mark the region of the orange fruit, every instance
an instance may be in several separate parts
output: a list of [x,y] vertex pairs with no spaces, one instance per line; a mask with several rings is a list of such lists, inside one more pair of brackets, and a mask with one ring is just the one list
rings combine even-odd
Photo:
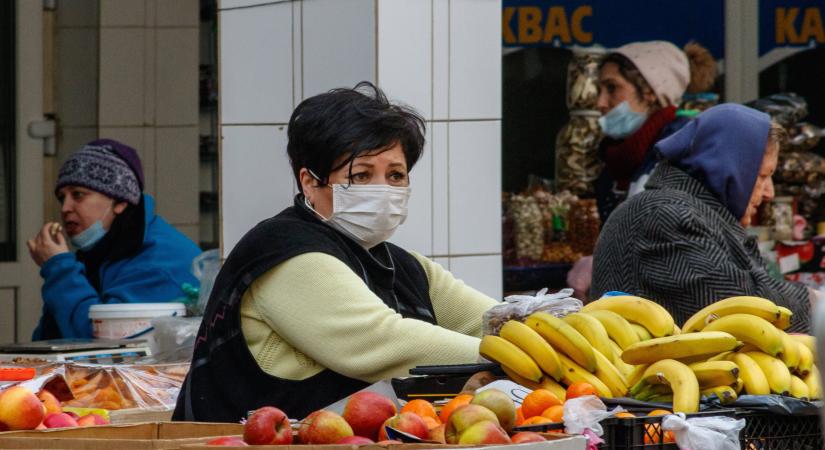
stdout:
[[536,389],[528,394],[522,401],[522,412],[526,420],[527,419],[541,415],[543,411],[552,406],[557,405],[561,405],[562,401],[550,391],[545,389]]
[[[663,437],[662,435],[661,424],[645,424],[645,433],[644,440],[645,444],[673,443],[675,442],[675,437],[671,431],[665,431]],[[646,415],[655,417],[672,414],[671,410],[657,409],[651,411]]]
[[623,411],[618,413],[617,414],[616,412],[615,417],[620,418],[634,418],[636,417],[634,414],[627,411]]
[[467,394],[460,394],[455,397],[448,402],[441,410],[440,415],[440,419],[442,423],[447,423],[450,415],[454,410],[460,406],[468,404],[473,399],[473,395]]
[[523,426],[541,424],[549,424],[554,423],[552,420],[546,417],[540,416],[534,416],[525,420],[522,424]]
[[589,395],[594,395],[599,396],[595,388],[590,384],[586,382],[577,382],[572,384],[567,388],[566,395],[566,399],[570,399],[582,396]]
[[516,419],[515,426],[521,426],[525,419],[523,415],[522,409],[523,408],[519,407],[516,410]]
[[428,401],[421,399],[413,399],[401,408],[400,413],[409,412],[416,414],[423,418],[428,417],[436,420],[440,425],[440,420],[438,415],[435,410],[434,406]]
[[563,415],[564,407],[561,405],[555,405],[548,408],[542,412],[541,416],[548,418],[557,423],[563,422]]

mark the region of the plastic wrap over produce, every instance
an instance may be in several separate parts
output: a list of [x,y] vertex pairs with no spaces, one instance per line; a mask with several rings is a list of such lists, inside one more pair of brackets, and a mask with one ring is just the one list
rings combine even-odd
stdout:
[[558,189],[566,189],[577,195],[592,195],[594,191],[594,183],[601,173],[603,167],[603,163],[598,154],[598,145],[601,138],[601,130],[598,123],[599,113],[591,111],[580,112],[572,111],[569,122],[562,127],[557,136],[556,143],[556,184]]
[[485,312],[482,319],[483,329],[483,335],[498,335],[499,330],[503,324],[510,320],[524,321],[532,313],[540,311],[549,313],[557,317],[562,317],[580,310],[583,305],[582,301],[572,297],[574,289],[564,289],[550,295],[544,287],[534,295],[513,295],[506,297],[504,302],[493,307]]

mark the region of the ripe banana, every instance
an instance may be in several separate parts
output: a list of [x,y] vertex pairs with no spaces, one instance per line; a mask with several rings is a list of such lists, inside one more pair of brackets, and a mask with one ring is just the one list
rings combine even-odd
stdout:
[[738,377],[739,371],[738,366],[733,361],[709,361],[696,363],[689,365],[691,369],[695,373],[700,389],[705,389],[717,386],[729,386],[735,383]]
[[602,324],[595,317],[581,313],[573,313],[563,318],[563,320],[575,329],[589,342],[592,347],[613,362],[613,349],[610,344],[610,339],[607,332]]
[[628,364],[621,359],[622,350],[613,340],[609,340],[609,345],[612,351],[612,357],[611,361],[622,374],[627,378],[634,370],[636,366]]
[[540,335],[530,327],[518,321],[513,320],[509,320],[500,329],[499,336],[514,344],[530,356],[543,371],[557,380],[561,379],[561,374],[562,368],[556,352],[550,344]]
[[595,355],[597,363],[597,369],[595,373],[596,377],[600,379],[608,388],[614,397],[621,397],[625,396],[628,390],[627,382],[623,374],[603,355],[599,352],[595,352]]
[[515,373],[526,379],[536,382],[542,379],[542,373],[540,368],[530,356],[514,344],[500,337],[491,335],[485,335],[482,339],[479,348],[480,355],[487,359],[494,361],[509,368]]
[[682,332],[691,332],[700,331],[710,322],[718,318],[732,314],[741,313],[754,315],[771,322],[779,319],[780,315],[778,306],[773,302],[764,298],[748,296],[738,296],[724,299],[714,303],[698,311],[685,322],[682,328]]
[[806,400],[810,399],[809,398],[809,389],[806,383],[800,378],[794,375],[791,375],[791,380],[790,395],[795,398]]
[[744,382],[741,378],[737,378],[736,382],[732,385],[731,386],[737,394],[741,393],[744,388]]
[[815,339],[813,336],[802,334],[789,334],[790,337],[808,348],[814,357],[812,361],[816,362],[816,352]]
[[682,333],[681,329],[674,323],[674,325],[672,335],[678,335]]
[[640,341],[644,341],[654,338],[647,329],[640,325],[635,323],[631,323],[631,326],[634,330],[638,336]]
[[728,356],[734,352],[732,351],[727,351],[718,354],[707,359],[707,361],[723,361],[727,360]]
[[775,327],[781,330],[785,330],[789,328],[791,324],[793,312],[789,309],[782,306],[778,307],[780,311],[780,315],[777,320],[772,322]]
[[791,375],[786,365],[781,360],[761,352],[747,352],[746,354],[758,365],[767,378],[772,393],[783,395],[788,395],[791,386]]
[[755,361],[745,353],[737,353],[729,354],[728,360],[736,363],[739,369],[739,378],[743,381],[745,391],[751,395],[766,395],[770,394],[770,387],[766,375]]
[[595,311],[591,311],[587,313],[598,320],[603,326],[611,339],[624,349],[640,341],[638,335],[632,327],[630,323],[620,315],[614,312],[606,310],[599,310]]
[[542,378],[539,387],[550,391],[557,396],[560,400],[565,401],[566,397],[566,388],[548,376]]
[[796,371],[800,376],[804,377],[810,372],[813,365],[813,355],[811,351],[807,346],[803,344],[798,341],[794,340],[796,342],[799,353],[799,363]]
[[697,332],[693,333],[684,333],[679,335],[657,338],[637,343],[625,349],[622,355],[622,359],[629,364],[639,364],[652,363],[664,359],[680,359],[706,355],[710,357],[719,353],[735,349],[740,344],[735,337],[725,332]]
[[791,371],[796,370],[800,361],[799,344],[790,338],[788,334],[783,331],[780,331],[783,341],[783,349],[779,356],[780,358]]
[[543,376],[539,382],[535,382],[522,377],[509,368],[501,364],[501,368],[508,377],[515,383],[533,390],[540,389],[546,389],[550,391],[561,400],[564,401],[566,396],[566,389],[554,380],[548,375]]
[[609,398],[613,397],[611,390],[596,376],[585,369],[563,353],[559,354],[563,369],[562,383],[569,385],[578,382],[586,382],[592,385],[596,390],[600,397]]
[[525,321],[525,324],[537,332],[547,341],[560,353],[564,353],[586,369],[592,373],[596,371],[596,362],[593,348],[587,340],[574,328],[562,320],[548,313],[542,312],[532,313]]
[[581,312],[589,312],[599,310],[610,310],[620,315],[630,322],[637,323],[643,326],[655,337],[661,337],[673,334],[674,320],[668,311],[660,305],[652,301],[638,297],[630,296],[615,296],[613,297],[604,297],[593,302],[589,303],[582,308]]
[[702,396],[709,397],[715,395],[719,398],[720,402],[724,405],[735,402],[738,397],[737,392],[730,386],[725,385],[723,386],[717,386],[704,389],[700,392]]
[[821,384],[820,375],[818,370],[816,366],[813,366],[809,374],[802,379],[808,387],[809,391],[809,400],[818,400],[822,398],[821,393]]
[[705,327],[702,331],[723,331],[732,335],[743,342],[752,344],[771,356],[776,356],[781,352],[784,345],[781,333],[769,322],[759,317],[748,314],[732,314],[720,318],[712,322]]
[[677,412],[690,413],[698,411],[699,397],[699,387],[697,379],[693,371],[686,365],[678,361],[670,359],[666,359],[652,364],[646,369],[639,383],[654,384],[668,384],[671,388],[673,392],[673,412]]

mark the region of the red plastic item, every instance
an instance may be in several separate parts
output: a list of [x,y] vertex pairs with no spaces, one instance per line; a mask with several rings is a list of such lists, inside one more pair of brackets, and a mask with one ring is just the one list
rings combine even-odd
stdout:
[[20,368],[0,367],[0,381],[24,381],[29,380],[34,378],[36,374],[35,368]]

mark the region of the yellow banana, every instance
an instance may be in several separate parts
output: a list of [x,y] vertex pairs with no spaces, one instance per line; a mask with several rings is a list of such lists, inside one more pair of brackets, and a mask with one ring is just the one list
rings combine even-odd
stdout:
[[686,365],[678,361],[670,359],[665,359],[652,364],[647,369],[644,373],[640,382],[651,384],[668,384],[673,392],[673,412],[692,413],[698,411],[698,407],[700,394],[698,382],[694,372]]
[[573,313],[563,318],[563,320],[579,332],[590,344],[594,348],[613,362],[613,350],[610,344],[610,339],[607,332],[602,324],[595,317],[581,313]]
[[695,374],[701,390],[717,386],[729,386],[735,383],[738,377],[739,371],[738,366],[733,361],[711,361],[695,363],[688,366],[692,369]]
[[674,323],[674,325],[672,335],[678,335],[682,333],[681,329]]
[[821,382],[819,372],[816,366],[813,366],[811,370],[808,375],[803,378],[803,380],[808,387],[809,391],[809,400],[818,400],[822,398],[821,393]]
[[793,312],[789,309],[785,307],[779,307],[780,315],[778,319],[772,322],[775,327],[781,330],[785,330],[789,328],[791,324]]
[[500,363],[500,367],[505,374],[510,380],[522,386],[526,387],[530,389],[535,390],[540,388],[540,382],[533,381],[523,377],[505,365]]
[[701,391],[701,396],[709,397],[715,395],[719,398],[720,402],[724,405],[735,402],[738,397],[737,392],[730,386],[725,385],[723,386],[717,386],[706,388]]
[[596,363],[593,348],[587,340],[574,328],[562,320],[548,313],[542,312],[532,313],[525,321],[525,324],[533,329],[552,345],[557,352],[565,354],[592,373],[596,371]]
[[643,375],[649,366],[649,364],[642,364],[634,366],[633,370],[626,378],[629,386],[635,386],[641,379]]
[[644,341],[654,338],[647,329],[640,325],[635,323],[631,323],[631,326],[634,330],[638,336],[640,341]]
[[685,322],[682,328],[682,332],[691,332],[700,331],[710,322],[720,317],[726,316],[731,314],[742,313],[754,315],[762,318],[770,322],[778,320],[780,315],[778,306],[770,300],[758,297],[746,296],[738,296],[724,299],[716,302],[698,311]]
[[771,391],[776,394],[787,395],[790,390],[791,379],[791,375],[786,365],[781,360],[767,354],[760,352],[747,352],[746,354],[758,365],[767,378]]
[[727,351],[718,354],[707,359],[707,361],[726,361],[729,355],[733,353],[733,351]]
[[585,369],[561,352],[559,355],[563,368],[563,375],[562,382],[568,386],[577,382],[586,382],[592,385],[596,390],[600,397],[609,398],[613,397],[611,390],[596,376]]
[[816,362],[816,350],[815,339],[812,335],[798,334],[789,334],[790,337],[808,348],[812,354],[814,363]]
[[640,341],[638,335],[632,327],[630,323],[620,315],[614,312],[606,310],[599,310],[595,311],[591,311],[587,313],[598,320],[603,326],[611,339],[624,349]]
[[622,374],[627,378],[633,371],[636,366],[628,364],[621,359],[622,349],[613,341],[609,339],[609,345],[612,351],[612,356],[611,361]]
[[582,312],[589,312],[599,310],[610,310],[620,315],[630,322],[637,323],[645,327],[653,337],[661,337],[673,334],[674,320],[668,311],[660,305],[652,301],[638,297],[630,296],[615,296],[613,297],[604,297],[593,302],[589,303],[582,308]]
[[500,329],[499,336],[514,344],[530,356],[543,371],[557,380],[561,379],[561,374],[562,368],[556,352],[550,344],[540,335],[530,327],[518,321],[510,320],[505,323]]
[[536,382],[542,379],[542,373],[540,368],[529,355],[512,343],[500,337],[491,335],[484,335],[478,348],[480,355],[487,359],[494,361],[509,368],[515,373],[526,379]]
[[804,377],[810,372],[813,365],[813,354],[807,346],[803,344],[798,341],[794,340],[796,342],[799,353],[799,363],[796,372],[802,377]]
[[522,377],[506,366],[501,365],[501,368],[511,381],[533,390],[540,389],[546,389],[550,391],[561,400],[564,401],[566,396],[566,389],[560,385],[548,375],[544,375],[539,382],[535,382]]
[[638,364],[651,363],[664,359],[680,359],[706,355],[710,357],[719,353],[735,349],[739,344],[736,338],[730,334],[723,332],[696,332],[694,333],[684,333],[679,335],[657,338],[637,343],[625,349],[622,355],[622,359],[629,364]]
[[791,380],[790,395],[795,398],[806,400],[810,399],[809,398],[809,389],[806,383],[800,378],[794,375],[791,375]]
[[783,341],[783,349],[779,356],[780,358],[791,371],[796,370],[800,361],[799,344],[788,336],[784,331],[780,331]]
[[628,388],[626,379],[622,373],[603,355],[599,352],[595,352],[597,364],[597,369],[595,373],[596,377],[600,379],[608,388],[615,397],[622,397],[626,395]]
[[739,371],[739,378],[743,380],[745,392],[751,395],[766,395],[770,394],[770,387],[766,375],[755,361],[745,353],[737,353],[729,354],[728,360],[732,361],[737,364]]
[[545,375],[542,379],[539,387],[550,391],[557,396],[560,400],[565,401],[566,397],[566,391],[565,387],[561,385],[550,377]]
[[741,393],[744,387],[744,383],[743,379],[739,378],[737,378],[736,382],[732,385],[731,386],[737,394]]
[[702,331],[721,331],[729,333],[741,341],[755,345],[761,350],[771,356],[776,356],[781,352],[784,345],[781,333],[769,322],[759,317],[748,314],[732,314],[720,318],[712,322],[705,327]]

